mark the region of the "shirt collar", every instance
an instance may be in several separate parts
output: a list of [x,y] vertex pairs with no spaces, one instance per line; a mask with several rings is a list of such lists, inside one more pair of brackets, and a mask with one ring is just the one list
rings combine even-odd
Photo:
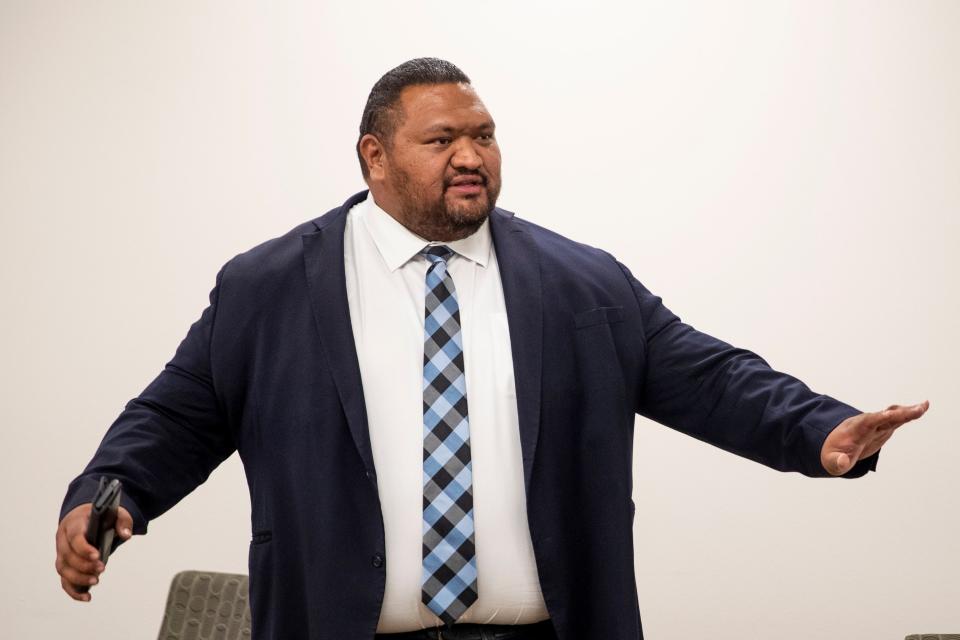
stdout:
[[391,272],[399,268],[420,252],[426,245],[445,245],[460,255],[477,263],[482,267],[487,267],[492,242],[489,226],[489,216],[475,232],[465,238],[448,242],[435,241],[431,242],[412,232],[376,204],[372,195],[368,194],[365,204],[366,208],[362,219],[378,250]]

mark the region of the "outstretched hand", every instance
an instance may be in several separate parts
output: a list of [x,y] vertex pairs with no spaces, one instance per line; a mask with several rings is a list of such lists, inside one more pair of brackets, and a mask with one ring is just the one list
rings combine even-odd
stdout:
[[921,417],[929,407],[929,400],[918,404],[906,406],[892,405],[883,411],[863,413],[846,419],[837,426],[827,437],[821,449],[821,462],[825,470],[833,476],[839,476],[845,474],[859,461],[876,453],[892,435],[894,431],[905,423]]

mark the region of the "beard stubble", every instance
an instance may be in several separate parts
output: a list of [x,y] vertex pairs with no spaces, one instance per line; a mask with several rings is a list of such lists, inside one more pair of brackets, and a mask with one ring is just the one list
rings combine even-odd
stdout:
[[447,241],[465,238],[480,228],[495,205],[499,192],[499,184],[491,185],[491,179],[476,172],[470,172],[483,178],[485,188],[481,194],[455,207],[448,207],[446,199],[448,181],[444,180],[443,189],[439,198],[433,197],[424,189],[418,187],[407,172],[395,167],[394,189],[400,197],[402,210],[402,223],[413,232],[430,241]]

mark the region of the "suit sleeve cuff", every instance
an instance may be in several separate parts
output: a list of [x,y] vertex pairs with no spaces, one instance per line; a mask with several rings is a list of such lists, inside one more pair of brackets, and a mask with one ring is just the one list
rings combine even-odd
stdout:
[[[62,521],[65,515],[78,506],[91,502],[99,486],[99,478],[91,476],[81,476],[73,481],[70,485],[61,507],[58,521]],[[121,492],[120,505],[130,513],[133,520],[133,534],[138,535],[146,534],[148,521],[144,517],[139,507],[126,492]]]

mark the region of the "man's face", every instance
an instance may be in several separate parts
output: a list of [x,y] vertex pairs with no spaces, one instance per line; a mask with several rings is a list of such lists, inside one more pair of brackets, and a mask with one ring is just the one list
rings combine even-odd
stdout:
[[401,119],[391,141],[383,145],[383,162],[371,171],[371,180],[379,183],[375,196],[384,208],[393,207],[401,222],[429,239],[447,240],[466,236],[478,229],[494,206],[500,190],[500,152],[494,136],[494,122],[472,87],[464,84],[414,85],[403,90],[400,99]]

